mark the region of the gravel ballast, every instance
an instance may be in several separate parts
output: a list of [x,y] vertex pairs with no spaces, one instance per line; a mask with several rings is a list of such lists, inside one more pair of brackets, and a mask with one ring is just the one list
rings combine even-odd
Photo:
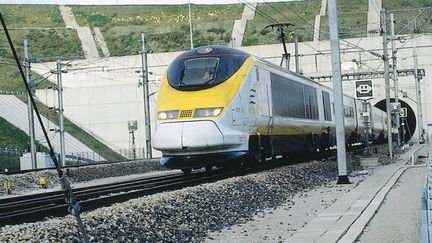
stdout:
[[[87,166],[77,167],[71,167],[63,170],[67,174],[70,181],[72,183],[84,182],[109,177],[116,177],[134,174],[142,174],[147,172],[164,170],[165,169],[159,165],[159,160],[150,160],[148,161],[140,160],[130,161]],[[29,173],[10,175],[0,174],[0,181],[9,180],[13,183],[13,193],[16,194],[40,189],[38,183],[40,177],[47,177],[47,188],[59,188],[58,174],[56,170],[41,170],[43,171],[29,172]],[[0,189],[0,194],[5,194],[5,190],[2,186]]]
[[[257,214],[269,208],[275,208],[288,203],[298,193],[310,190],[333,181],[337,176],[337,165],[334,160],[318,161],[282,167],[255,174],[232,178],[217,182],[165,193],[161,193],[132,200],[119,204],[82,214],[82,218],[93,242],[203,242],[210,232],[218,231],[224,228],[251,220]],[[12,226],[6,226],[1,229],[0,242],[6,241],[13,242],[23,241],[34,242],[76,242],[80,241],[74,217],[69,216],[64,218],[47,220],[42,222]],[[349,171],[359,169],[356,160],[351,158],[348,164]]]

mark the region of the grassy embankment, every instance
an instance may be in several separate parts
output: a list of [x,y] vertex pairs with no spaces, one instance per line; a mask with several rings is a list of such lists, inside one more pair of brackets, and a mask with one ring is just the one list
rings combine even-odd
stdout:
[[319,14],[321,0],[311,0],[311,1],[272,3],[258,3],[254,19],[247,22],[245,34],[243,41],[243,46],[280,43],[279,32],[270,28],[265,28],[270,24],[275,23],[285,23],[290,22],[296,25],[288,28],[287,42],[293,42],[293,33],[297,32],[299,36],[299,41],[309,41],[313,40],[314,24],[315,15]]
[[[15,127],[4,119],[0,117],[0,148],[10,147],[15,148],[17,147],[22,148],[27,148],[29,145],[29,138],[24,132],[19,129]],[[0,171],[4,171],[5,168],[9,170],[15,170],[19,169],[19,154],[11,152],[7,153],[0,153]]]
[[[136,54],[141,47],[140,40],[140,33],[143,32],[148,36],[149,50],[153,52],[161,52],[185,50],[190,48],[188,16],[188,5],[172,5],[150,6],[146,6],[120,6],[116,7],[100,6],[73,6],[73,11],[77,20],[80,25],[87,25],[93,27],[100,27],[112,56],[118,56]],[[193,26],[193,34],[194,46],[200,46],[210,44],[228,45],[230,41],[234,20],[242,18],[243,4],[221,5],[195,5],[191,5]]]
[[[383,7],[387,10],[395,10],[408,9],[410,10],[398,11],[394,11],[395,25],[395,32],[398,33],[402,30],[402,34],[432,33],[432,9],[428,9],[424,11],[419,11],[419,8],[432,7],[432,0],[401,0],[397,1],[391,0],[383,0]],[[390,20],[390,14],[387,15],[387,22],[391,21]],[[412,19],[416,16],[419,16],[415,19]]]

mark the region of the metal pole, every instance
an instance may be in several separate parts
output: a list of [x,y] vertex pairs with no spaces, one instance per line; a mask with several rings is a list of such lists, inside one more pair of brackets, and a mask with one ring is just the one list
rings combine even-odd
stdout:
[[57,84],[58,102],[59,120],[59,124],[60,144],[60,164],[65,167],[65,148],[64,129],[64,116],[63,111],[64,113],[62,90],[63,92],[62,83],[62,76],[61,64],[60,60],[57,60]]
[[[398,95],[399,91],[398,87],[398,83],[397,62],[397,56],[396,58],[397,51],[395,45],[395,40],[396,40],[395,36],[395,32],[394,25],[395,25],[393,12],[392,14],[391,12],[390,17],[391,40],[392,56],[393,65],[392,63],[393,74],[394,88],[395,103],[399,105],[399,99]],[[400,137],[400,111],[398,106],[398,110],[397,110],[395,115],[396,119],[396,123],[397,133],[396,135],[397,139],[397,149],[398,151],[401,144]]]
[[189,14],[189,22],[190,38],[190,47],[191,49],[195,48],[193,46],[193,39],[192,26],[192,22],[191,7],[190,0],[189,0],[188,4]]
[[416,51],[416,47],[414,47],[413,51],[414,63],[414,67],[416,83],[416,97],[417,105],[418,127],[419,139],[419,143],[423,143],[424,142],[423,137],[423,117],[422,113],[421,96],[421,92],[420,83],[421,77],[419,77],[418,72],[418,61]]
[[294,36],[295,52],[295,61],[296,73],[300,73],[299,62],[299,58],[298,41],[298,33],[296,32],[294,32]]
[[337,15],[336,10],[336,0],[329,0],[328,3],[329,25],[330,38],[333,81],[334,104],[335,108],[336,128],[337,150],[338,172],[338,184],[346,184],[350,183],[347,175],[345,137],[345,131],[343,105],[343,96],[341,75],[340,56]]
[[387,122],[388,144],[389,150],[389,154],[390,158],[393,158],[392,136],[391,115],[390,94],[389,68],[388,52],[387,45],[386,19],[386,14],[385,9],[381,9],[380,16],[381,14],[381,29],[383,41],[383,54],[384,68],[385,78],[386,100]]
[[366,151],[366,156],[370,156],[370,152],[369,135],[369,122],[370,112],[368,117],[367,113],[368,115],[368,102],[367,100],[363,100],[363,110],[364,114],[363,118],[364,128],[365,139]]
[[[30,144],[30,148],[31,158],[32,168],[35,169],[37,168],[36,153],[35,133],[34,122],[33,106],[31,102],[30,95],[33,95],[30,93],[28,93],[27,101],[28,111],[29,126]],[[29,52],[28,41],[26,38],[24,41],[25,67],[26,67],[26,79],[31,91],[33,85],[31,80],[30,73],[30,67]]]
[[131,131],[132,141],[132,152],[133,158],[135,161],[136,157],[136,153],[135,140],[134,131]]
[[147,41],[146,37],[144,33],[141,33],[142,51],[142,62],[143,84],[144,106],[145,131],[146,141],[146,157],[147,159],[152,158],[151,136],[150,111],[149,97],[148,78],[147,54]]

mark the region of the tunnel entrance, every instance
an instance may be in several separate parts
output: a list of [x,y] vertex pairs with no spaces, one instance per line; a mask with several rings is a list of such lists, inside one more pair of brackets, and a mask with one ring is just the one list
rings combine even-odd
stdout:
[[[401,108],[407,108],[407,117],[405,118],[400,118],[401,135],[401,141],[405,142],[406,143],[410,140],[414,133],[415,132],[417,123],[415,114],[412,108],[407,103],[400,99],[399,98],[399,102],[401,103]],[[386,100],[384,99],[375,104],[375,108],[376,107],[386,112]],[[395,102],[395,98],[390,98],[391,102]],[[406,131],[403,133],[401,132]]]

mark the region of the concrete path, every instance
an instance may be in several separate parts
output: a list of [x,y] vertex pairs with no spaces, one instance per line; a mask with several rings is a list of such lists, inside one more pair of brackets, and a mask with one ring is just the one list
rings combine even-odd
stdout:
[[[321,15],[317,15],[315,16],[314,29],[314,38],[313,40],[314,42],[318,42],[320,39],[320,23]],[[324,1],[326,0],[322,0]]]
[[327,0],[321,0],[321,5],[320,14],[315,16],[314,33],[314,41],[319,41],[320,35],[320,24],[321,16],[325,16],[327,11]]
[[[2,117],[10,123],[27,134],[29,134],[29,123],[27,109],[27,104],[23,102],[15,96],[11,95],[0,95],[0,117]],[[66,131],[65,136],[65,151],[67,155],[80,153],[84,156],[88,155],[88,159],[105,160],[105,159],[81,142],[68,133]],[[41,117],[45,127],[49,132],[48,133],[55,151],[60,151],[60,137],[57,133],[48,130],[52,129],[58,129],[58,126],[51,122],[46,117]],[[47,147],[47,145],[40,125],[35,114],[35,139],[41,144]]]
[[373,218],[368,224],[359,238],[359,242],[420,242],[420,221],[421,217],[420,213],[422,188],[424,187],[425,180],[424,176],[425,172],[425,167],[412,167],[407,169],[387,196],[383,204]]
[[379,35],[379,31],[375,33],[370,33],[370,31],[375,30],[380,30],[380,11],[382,7],[382,0],[369,0],[368,3],[368,22],[367,26],[368,36],[375,36]]
[[83,51],[86,58],[87,59],[98,58],[99,56],[96,44],[93,37],[92,33],[89,27],[78,27],[76,28],[78,35],[79,39],[80,39]]
[[104,38],[102,33],[98,27],[95,27],[94,30],[95,34],[95,38],[97,43],[101,49],[105,57],[109,57],[110,55],[110,53]]
[[60,5],[59,9],[64,20],[67,28],[72,28],[77,30],[78,37],[79,37],[84,54],[86,58],[87,59],[96,58],[100,57],[99,56],[95,41],[89,27],[79,27],[79,26],[75,19],[71,9],[69,6]]
[[70,7],[62,5],[60,5],[59,8],[61,15],[66,25],[66,28],[72,28],[74,29],[78,27],[78,25],[75,19],[71,9]]
[[[404,165],[410,160],[411,153],[407,152],[400,157],[394,164],[376,168],[371,176],[367,177],[359,186],[347,193],[324,212],[311,221],[304,227],[289,238],[287,242],[354,242],[363,231],[367,224],[375,214],[389,191],[391,190],[398,179],[408,167]],[[423,172],[420,177],[424,178],[425,168],[422,166]],[[421,192],[417,196],[419,202],[421,199]],[[385,225],[381,225],[381,230],[384,230]]]
[[246,26],[247,22],[247,20],[252,20],[254,17],[257,4],[258,3],[249,3],[251,4],[246,4],[243,11],[242,18],[239,20],[235,20],[233,27],[232,35],[230,45],[231,46],[235,48],[242,46],[242,43]]

